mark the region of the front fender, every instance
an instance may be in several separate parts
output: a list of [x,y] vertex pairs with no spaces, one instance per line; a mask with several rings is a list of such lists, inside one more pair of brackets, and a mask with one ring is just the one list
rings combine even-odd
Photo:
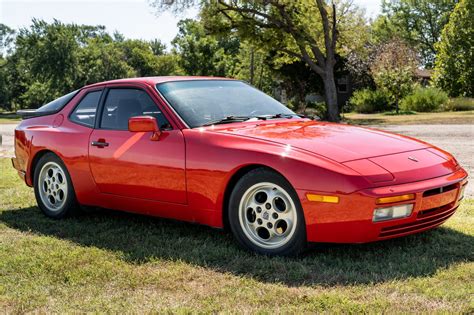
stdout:
[[359,174],[347,167],[324,157],[289,146],[263,140],[196,129],[187,129],[183,131],[186,141],[186,171],[188,198],[190,207],[196,212],[196,221],[213,226],[222,227],[222,207],[224,203],[224,193],[233,175],[241,169],[253,165],[259,165],[268,167],[283,175],[296,190],[304,190],[348,194],[354,191],[370,187],[370,183]]

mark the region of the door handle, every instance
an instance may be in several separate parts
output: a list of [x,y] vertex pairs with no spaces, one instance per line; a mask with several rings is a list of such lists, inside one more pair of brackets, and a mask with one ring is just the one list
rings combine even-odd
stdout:
[[91,146],[95,146],[101,148],[109,146],[109,143],[105,142],[105,141],[101,139],[98,141],[93,141],[91,142]]

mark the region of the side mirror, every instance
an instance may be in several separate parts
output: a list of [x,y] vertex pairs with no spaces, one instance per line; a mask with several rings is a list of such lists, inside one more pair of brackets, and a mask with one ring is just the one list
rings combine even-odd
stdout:
[[153,133],[151,139],[151,140],[155,141],[159,140],[161,133],[161,132],[158,126],[156,118],[149,116],[135,116],[137,117],[133,117],[129,118],[128,125],[128,130],[131,132],[151,132]]

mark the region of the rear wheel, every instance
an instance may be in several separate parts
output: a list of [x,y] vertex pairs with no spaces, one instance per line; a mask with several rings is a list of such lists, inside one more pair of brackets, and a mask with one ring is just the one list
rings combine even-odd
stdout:
[[59,157],[52,153],[48,153],[40,158],[35,168],[34,175],[34,186],[35,196],[39,207],[46,216],[53,218],[61,218],[73,214],[77,211],[78,207],[73,186],[68,172],[64,164]]
[[232,231],[237,240],[246,248],[261,254],[272,255],[296,255],[303,249],[306,243],[306,237],[304,217],[299,200],[294,190],[284,177],[272,171],[262,168],[251,171],[240,179],[232,192],[229,204],[229,220]]

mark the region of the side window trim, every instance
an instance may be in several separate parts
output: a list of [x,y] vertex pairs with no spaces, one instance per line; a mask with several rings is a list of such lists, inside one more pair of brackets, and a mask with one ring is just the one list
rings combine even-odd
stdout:
[[[68,120],[72,123],[86,127],[92,129],[94,129],[97,122],[97,115],[104,92],[104,87],[99,87],[101,88],[98,88],[87,90],[85,92],[77,102],[71,110],[68,115]],[[95,121],[94,126],[79,122],[71,119],[71,117],[84,98],[90,93],[94,92],[98,92],[96,91],[100,91],[101,95],[99,99],[99,103],[96,109],[96,117]]]
[[102,116],[105,105],[105,102],[110,88],[106,87],[105,87],[102,92],[99,102],[96,115],[97,115],[95,122],[94,129],[101,129],[100,126],[102,120]]
[[140,86],[124,85],[125,86],[115,85],[113,86],[106,86],[103,90],[99,103],[98,108],[97,115],[95,123],[95,129],[109,130],[118,131],[127,131],[123,130],[108,128],[101,127],[102,120],[106,102],[109,94],[110,90],[117,89],[126,89],[139,90],[145,93],[161,113],[168,123],[169,127],[164,130],[168,131],[173,130],[173,126],[168,118],[163,111],[161,107],[153,98],[147,90]]

